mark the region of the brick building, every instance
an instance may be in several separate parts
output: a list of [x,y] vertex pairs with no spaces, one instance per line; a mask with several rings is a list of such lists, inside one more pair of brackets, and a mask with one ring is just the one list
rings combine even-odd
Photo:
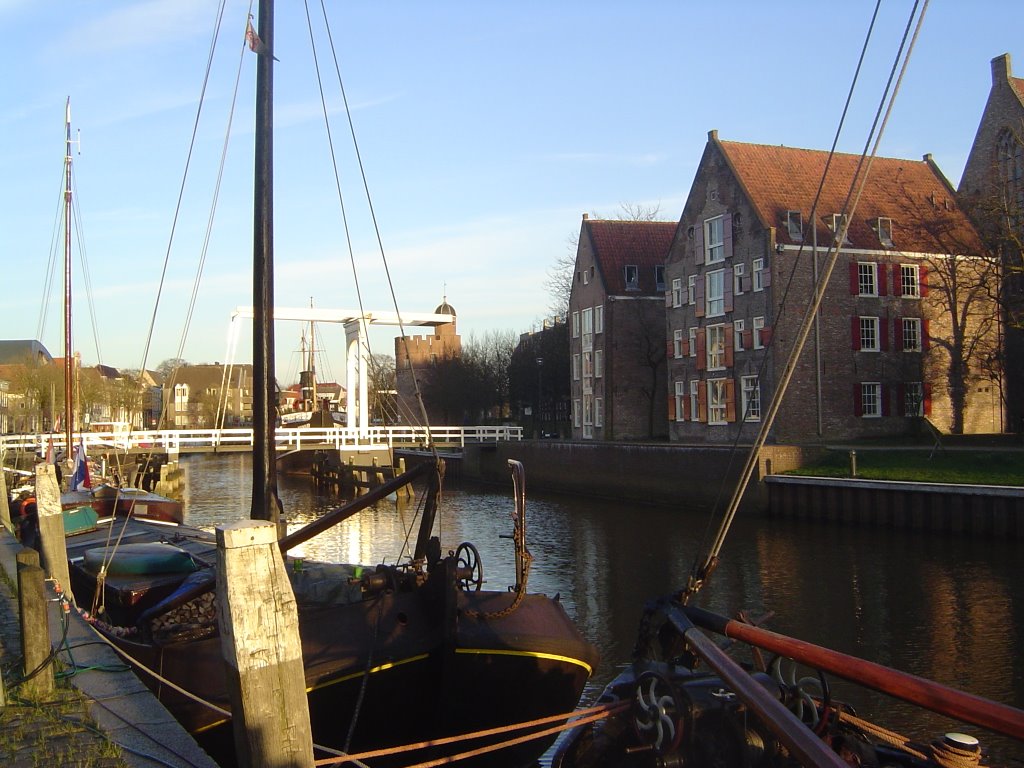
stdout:
[[251,364],[240,364],[229,366],[218,364],[182,365],[168,378],[163,387],[163,406],[160,427],[168,429],[195,428],[213,428],[221,424],[225,427],[233,427],[251,424],[253,415],[253,369]]
[[666,387],[664,329],[665,260],[676,226],[674,222],[591,220],[584,214],[579,238],[569,307],[572,416],[573,439],[626,440],[665,438],[668,429],[661,397]]
[[[953,189],[927,156],[923,161],[876,158],[827,285],[824,301],[777,417],[773,434],[778,441],[834,440],[900,434],[921,428],[916,416],[926,416],[943,431],[990,431],[998,426],[998,404],[988,370],[999,337],[994,307],[984,291],[992,278],[992,263],[978,256],[984,251],[977,233],[955,202]],[[826,270],[830,246],[844,228],[842,211],[861,158],[835,154],[813,221],[810,212],[828,157],[828,152],[720,141],[712,130],[681,217],[666,266],[670,359],[668,364],[670,437],[677,442],[729,442],[736,438],[738,424],[743,438],[754,437],[785,365],[813,291],[814,277]]]
[[1004,353],[1005,381],[1002,394],[1006,413],[1006,430],[1024,432],[1024,399],[1019,396],[1024,390],[1024,260],[1021,255],[1024,242],[1024,79],[1013,77],[1010,55],[1004,54],[991,60],[991,90],[958,189],[961,204],[970,214],[991,248],[1002,259],[1003,275],[1002,291],[1005,326]]
[[[459,358],[462,352],[461,339],[457,332],[456,312],[445,296],[440,304],[434,311],[434,315],[451,315],[452,321],[434,326],[433,333],[424,336],[410,335],[394,338],[395,360],[395,383],[399,422],[418,424],[423,422],[416,396],[417,383],[422,386],[429,381],[434,364],[447,358]],[[436,409],[431,409],[424,400],[431,426],[446,424],[445,416]]]

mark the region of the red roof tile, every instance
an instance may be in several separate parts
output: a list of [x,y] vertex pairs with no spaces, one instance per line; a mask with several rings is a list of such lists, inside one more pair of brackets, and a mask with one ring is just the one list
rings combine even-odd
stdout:
[[664,265],[677,226],[677,222],[614,220],[588,220],[585,224],[594,252],[595,261],[603,277],[605,289],[609,295],[623,295],[627,293],[624,268],[628,265],[636,265],[638,276],[638,290],[628,292],[651,295],[662,292],[664,288],[657,288],[655,280],[655,266]]
[[[956,203],[953,192],[944,178],[929,162],[876,157],[848,230],[849,248],[875,250],[883,248],[876,230],[878,217],[891,219],[893,249],[903,252],[975,254],[983,250],[978,235]],[[763,224],[776,227],[778,242],[792,244],[801,242],[789,237],[786,225],[787,210],[799,211],[803,216],[804,242],[811,243],[810,212],[829,154],[824,151],[720,141],[719,145],[744,187]],[[837,153],[832,158],[828,180],[823,189],[817,210],[818,242],[823,247],[829,243],[833,233],[828,228],[833,214],[842,212],[861,159],[859,155]]]

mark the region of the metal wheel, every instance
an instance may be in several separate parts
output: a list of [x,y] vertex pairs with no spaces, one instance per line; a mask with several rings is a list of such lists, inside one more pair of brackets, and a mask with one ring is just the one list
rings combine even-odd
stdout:
[[454,554],[456,560],[457,576],[457,583],[462,591],[480,591],[484,580],[483,575],[482,562],[477,548],[471,542],[463,542],[457,548]]
[[634,728],[639,739],[661,757],[677,749],[682,739],[685,707],[679,696],[675,686],[665,677],[655,672],[645,671],[637,680],[632,710]]
[[829,696],[829,689],[823,674],[819,670],[816,676],[806,676],[798,677],[798,663],[783,656],[776,656],[771,661],[768,671],[774,680],[786,689],[786,702],[790,710],[804,722],[813,727],[817,725],[819,720],[818,701],[828,702]]

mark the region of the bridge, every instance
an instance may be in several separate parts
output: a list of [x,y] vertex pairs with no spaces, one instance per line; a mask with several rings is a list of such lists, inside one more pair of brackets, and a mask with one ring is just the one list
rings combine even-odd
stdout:
[[[402,448],[425,448],[431,440],[439,449],[459,450],[469,443],[491,443],[522,440],[522,428],[513,426],[422,427],[410,426],[365,426],[358,428],[336,427],[330,428],[293,428],[279,427],[276,431],[276,449],[282,452],[301,450],[330,449],[363,451]],[[205,429],[150,430],[74,433],[74,444],[83,441],[88,451],[161,452],[171,454],[213,452],[251,451],[253,443],[253,428]],[[65,434],[0,435],[0,454],[45,453],[51,444],[56,452],[65,451]]]

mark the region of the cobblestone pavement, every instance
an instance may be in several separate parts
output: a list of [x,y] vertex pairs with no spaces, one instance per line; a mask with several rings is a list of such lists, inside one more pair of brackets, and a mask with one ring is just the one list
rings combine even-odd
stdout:
[[0,664],[8,705],[0,711],[0,764],[6,768],[40,768],[54,766],[71,766],[83,768],[122,768],[127,764],[121,759],[119,749],[95,730],[87,711],[87,702],[79,692],[65,681],[59,681],[56,689],[46,701],[32,702],[21,700],[14,685],[20,674],[21,649],[17,599],[5,574],[0,568]]

